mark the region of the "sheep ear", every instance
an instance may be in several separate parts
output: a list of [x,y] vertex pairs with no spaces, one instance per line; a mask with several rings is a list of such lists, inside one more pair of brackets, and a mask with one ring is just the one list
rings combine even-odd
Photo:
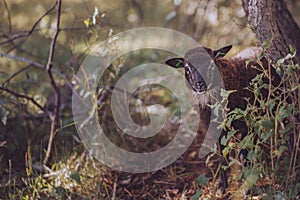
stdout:
[[224,47],[214,51],[214,54],[215,58],[221,58],[225,56],[230,50],[232,47],[232,45],[229,45]]
[[172,67],[177,68],[184,68],[184,58],[171,58],[173,59],[169,59],[165,61],[166,64]]

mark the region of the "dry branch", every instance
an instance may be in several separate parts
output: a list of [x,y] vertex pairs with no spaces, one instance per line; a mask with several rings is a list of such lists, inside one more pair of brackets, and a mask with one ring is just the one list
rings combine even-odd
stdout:
[[55,108],[53,113],[50,113],[49,117],[51,121],[51,125],[50,134],[49,138],[48,145],[45,157],[43,161],[44,164],[47,164],[51,151],[53,141],[54,137],[59,125],[59,113],[61,101],[60,92],[59,88],[54,79],[52,71],[54,57],[55,47],[57,39],[60,30],[60,26],[61,6],[61,0],[57,0],[56,4],[54,5],[58,5],[57,14],[56,27],[56,31],[51,43],[48,59],[48,62],[46,66],[46,70],[51,83],[51,85],[54,91],[55,97]]
[[26,95],[22,94],[19,93],[4,87],[0,86],[0,90],[4,91],[13,95],[16,97],[21,98],[23,98],[31,102],[38,107],[38,108],[46,113],[48,113],[48,111],[41,105],[36,101],[34,100],[35,99]]
[[[15,60],[23,62],[33,66],[37,68],[44,69],[46,69],[46,66],[40,63],[32,61],[32,60],[22,57],[14,55],[12,55],[4,53],[0,53],[0,57],[4,57]],[[60,72],[59,70],[51,68],[51,72],[54,73],[66,81],[67,84],[71,90],[73,89],[73,85],[72,84],[65,75]]]
[[56,1],[56,3],[47,11],[36,21],[29,32],[13,35],[12,36],[10,35],[11,29],[8,35],[5,35],[6,39],[7,37],[8,39],[2,42],[0,42],[0,45],[6,44],[12,42],[17,39],[24,37],[26,37],[26,38],[31,35],[34,31],[36,27],[44,17],[48,15],[50,12],[54,10],[57,5],[58,1]]

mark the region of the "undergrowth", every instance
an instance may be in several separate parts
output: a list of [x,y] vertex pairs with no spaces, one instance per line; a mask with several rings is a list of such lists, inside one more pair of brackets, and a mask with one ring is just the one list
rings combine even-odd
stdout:
[[[245,99],[248,103],[245,111],[237,108],[227,113],[225,107],[220,106],[220,102],[212,105],[212,109],[217,108],[221,110],[225,120],[220,124],[220,128],[228,130],[227,134],[221,138],[221,144],[225,146],[222,152],[227,162],[225,166],[221,166],[215,171],[212,182],[217,182],[219,172],[221,167],[229,171],[229,185],[228,192],[231,199],[237,199],[257,197],[261,199],[295,199],[299,198],[300,188],[300,165],[299,161],[300,153],[300,127],[299,120],[300,102],[299,98],[300,92],[300,69],[299,64],[295,64],[292,59],[295,55],[290,54],[286,57],[278,61],[275,66],[277,71],[283,77],[278,87],[271,84],[272,80],[269,71],[262,66],[258,69],[263,73],[257,75],[250,83],[248,89],[253,95],[254,99]],[[237,120],[241,120],[245,122],[248,128],[247,134],[243,139],[240,136],[239,130],[232,127],[232,123]],[[208,157],[207,162],[215,155],[221,156],[215,145],[212,154]],[[233,91],[223,91],[223,100],[228,104],[227,98]],[[265,57],[262,54],[260,58]],[[264,81],[267,77],[268,81]],[[199,188],[198,192],[202,192]]]
[[[189,170],[190,165],[185,165],[186,156],[174,164],[156,172],[136,175],[114,171],[102,165],[91,157],[87,152],[74,154],[64,161],[56,160],[49,169],[30,162],[26,163],[26,169],[25,174],[20,175],[21,179],[15,178],[16,172],[10,168],[1,170],[1,175],[8,174],[7,183],[1,185],[1,199],[8,199],[125,199],[156,199],[160,197],[164,199],[186,199],[190,198],[194,200],[201,199],[221,199],[227,194],[232,199],[249,199],[253,198],[264,199],[299,199],[300,183],[300,166],[299,162],[300,130],[299,119],[300,103],[298,98],[300,94],[299,65],[294,63],[290,60],[291,56],[278,61],[275,66],[278,72],[283,78],[278,86],[274,86],[263,80],[268,79],[272,81],[268,70],[261,67],[262,74],[256,76],[247,89],[253,93],[254,100],[247,99],[248,104],[245,110],[235,109],[226,114],[226,108],[219,105],[212,105],[219,110],[225,119],[219,126],[228,130],[228,134],[221,138],[221,143],[226,146],[223,152],[228,163],[224,166],[220,165],[216,167],[212,160],[220,155],[216,144],[212,152],[206,159],[206,168],[199,177],[200,169],[204,167],[199,160],[195,170]],[[221,192],[218,185],[218,175],[222,167],[226,169],[229,177],[229,186],[225,195]],[[242,120],[247,124],[248,130],[246,137],[241,138],[238,130],[232,128],[232,123],[236,120]],[[222,91],[223,102],[228,103],[227,98],[233,91]],[[198,178],[194,179],[196,170]],[[193,151],[189,156],[194,155]],[[264,91],[268,91],[266,96]]]

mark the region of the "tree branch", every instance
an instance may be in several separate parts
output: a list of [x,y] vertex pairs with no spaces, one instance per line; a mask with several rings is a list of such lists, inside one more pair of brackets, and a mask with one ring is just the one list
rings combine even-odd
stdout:
[[8,39],[2,42],[0,42],[0,45],[6,44],[11,42],[15,40],[23,37],[27,37],[32,34],[36,27],[44,17],[48,15],[52,10],[54,10],[57,5],[58,1],[56,1],[56,3],[37,20],[34,24],[29,32],[15,35],[11,36],[10,35],[10,31],[9,34],[5,37],[8,37]]
[[0,90],[4,91],[13,95],[18,98],[23,98],[31,102],[41,110],[45,112],[46,113],[48,113],[48,111],[41,105],[36,101],[34,100],[35,99],[26,95],[22,94],[19,93],[4,87],[0,86]]
[[[41,69],[46,69],[46,66],[40,63],[36,62],[33,61],[23,57],[12,55],[4,53],[0,53],[0,57],[4,57],[15,60],[20,61]],[[59,70],[55,69],[52,68],[51,71],[52,72],[56,74],[60,77],[64,79],[67,83],[67,85],[71,88],[69,89],[73,89],[73,87],[69,80],[67,79],[65,75],[60,72]]]
[[53,140],[57,129],[59,125],[59,117],[60,103],[61,105],[60,99],[61,101],[60,95],[60,91],[54,79],[52,71],[54,57],[55,47],[58,35],[60,31],[60,27],[61,7],[61,0],[57,0],[56,5],[58,5],[57,11],[56,30],[55,34],[51,42],[51,44],[48,58],[48,62],[46,66],[46,70],[51,83],[53,90],[54,88],[55,98],[55,107],[54,112],[50,114],[51,125],[50,134],[49,138],[47,151],[45,157],[43,161],[44,164],[47,164],[48,161],[50,156]]
[[[0,57],[4,57],[15,60],[20,61],[26,63],[27,63],[32,66],[42,69],[46,69],[46,65],[45,67],[44,65],[33,61],[25,58],[23,57],[13,55],[2,53],[0,53]],[[53,68],[52,67],[51,72],[56,74],[64,80],[66,81],[66,83],[71,90],[73,90],[73,85],[69,79],[63,74],[58,70]],[[81,99],[79,94],[78,94],[76,90],[73,91],[73,92],[77,97],[77,98]],[[8,81],[5,81],[5,82],[1,84],[3,84]],[[22,71],[24,70],[19,70]],[[83,102],[82,99],[81,101]]]
[[6,79],[2,84],[3,86],[8,83],[9,83],[10,80],[22,72],[28,69],[33,65],[30,64],[26,66],[15,72]]
[[0,53],[0,57],[4,57],[15,60],[27,63],[36,67],[45,69],[45,66],[44,65],[33,61],[25,58],[23,57],[12,55],[4,53]]
[[9,29],[9,33],[11,33],[12,29],[11,18],[10,16],[10,12],[8,8],[7,4],[5,0],[3,0],[3,3],[5,8],[7,12],[8,21]]

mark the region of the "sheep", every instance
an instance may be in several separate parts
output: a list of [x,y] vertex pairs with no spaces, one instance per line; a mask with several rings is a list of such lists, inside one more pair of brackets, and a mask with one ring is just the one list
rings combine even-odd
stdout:
[[[228,53],[233,45],[229,45],[222,48],[215,50],[205,47],[196,47],[186,52],[184,57],[171,58],[165,61],[166,65],[176,68],[183,68],[185,71],[185,77],[187,84],[187,86],[198,101],[200,116],[201,133],[206,132],[210,121],[211,111],[210,106],[212,94],[210,88],[217,83],[213,83],[215,78],[209,71],[213,71],[213,66],[216,66],[218,70],[225,89],[234,91],[228,97],[228,111],[234,110],[235,108],[246,109],[247,103],[246,98],[253,104],[253,93],[248,90],[247,87],[252,79],[262,72],[262,67],[265,69],[271,69],[271,83],[275,86],[279,86],[281,79],[274,68],[269,65],[267,59],[263,58],[259,62],[253,61],[247,64],[246,60],[256,60],[262,49],[258,48],[249,49],[242,52],[230,59],[222,58]],[[247,133],[247,125],[241,120],[236,120],[232,123],[232,127],[240,132],[242,139]],[[224,191],[228,184],[227,178],[225,172],[221,170],[221,177]],[[223,129],[219,141],[221,155],[223,147],[220,142],[222,136],[227,133]],[[269,76],[263,76],[263,81],[267,83],[270,81]],[[267,97],[268,93],[268,90],[263,91],[263,96]],[[222,164],[225,164],[225,158],[221,157]]]

